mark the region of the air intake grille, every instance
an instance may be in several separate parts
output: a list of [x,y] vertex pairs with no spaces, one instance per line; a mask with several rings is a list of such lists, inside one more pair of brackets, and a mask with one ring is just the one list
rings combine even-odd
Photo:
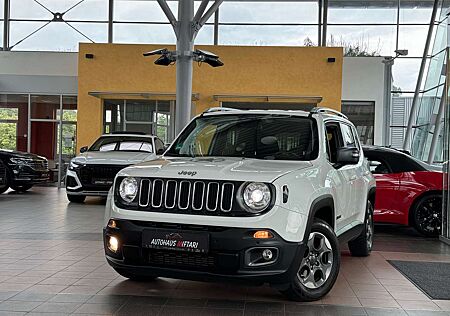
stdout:
[[112,183],[116,175],[119,171],[128,166],[116,165],[87,165],[80,168],[79,172],[79,176],[81,181],[83,185],[98,185],[111,186]]
[[44,170],[48,169],[48,161],[44,160],[33,160],[28,163],[28,166],[32,168],[32,169],[39,170]]
[[238,215],[235,211],[242,211],[236,201],[237,191],[244,182],[226,181],[196,180],[182,179],[145,179],[141,179],[140,185],[138,205],[140,210],[198,214],[213,215]]
[[158,251],[150,251],[149,254],[149,264],[166,267],[167,266],[173,266],[182,268],[191,267],[199,269],[206,268],[211,268],[215,266],[215,260],[213,256],[209,255],[189,253],[178,252]]

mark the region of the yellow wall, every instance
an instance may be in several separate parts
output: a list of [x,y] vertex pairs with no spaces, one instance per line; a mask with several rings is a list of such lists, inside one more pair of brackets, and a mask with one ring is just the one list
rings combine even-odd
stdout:
[[[320,105],[340,110],[342,86],[342,67],[343,55],[342,48],[320,47],[264,47],[220,46],[195,46],[199,48],[215,52],[225,64],[225,67],[213,68],[205,64],[199,67],[194,63],[194,72],[193,93],[199,93],[199,100],[195,102],[197,114],[212,106],[219,106],[219,102],[212,98],[216,94],[322,96],[323,100]],[[78,74],[78,124],[77,139],[78,149],[82,146],[91,144],[102,132],[103,115],[101,99],[87,94],[92,91],[113,92],[146,92],[175,93],[175,66],[164,67],[152,64],[156,57],[143,57],[141,53],[163,47],[175,48],[165,45],[91,44],[80,44]],[[336,63],[327,63],[327,57],[336,57]],[[95,54],[93,59],[85,59],[86,53]]]

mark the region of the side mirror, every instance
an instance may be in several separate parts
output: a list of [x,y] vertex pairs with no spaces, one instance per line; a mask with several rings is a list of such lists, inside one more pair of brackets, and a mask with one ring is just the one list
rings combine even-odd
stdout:
[[80,148],[80,153],[83,153],[87,151],[88,150],[88,146],[84,146]]
[[357,148],[355,147],[350,147],[346,148],[339,148],[337,151],[337,163],[343,165],[348,165],[357,164],[359,160],[360,156],[360,154]]
[[157,155],[161,155],[165,152],[165,148],[161,148],[159,149],[158,149],[156,153]]

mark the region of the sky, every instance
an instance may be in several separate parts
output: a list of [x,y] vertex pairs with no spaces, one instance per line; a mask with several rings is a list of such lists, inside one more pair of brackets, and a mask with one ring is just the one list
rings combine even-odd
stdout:
[[[310,1],[296,2],[256,2],[248,3],[225,1],[220,8],[220,23],[299,23],[308,25],[292,26],[263,26],[221,25],[219,29],[219,44],[228,45],[259,45],[302,46],[307,37],[314,43],[318,43],[317,26],[307,24],[317,24],[318,10],[317,2]],[[397,13],[395,8],[342,8],[330,7],[328,15],[328,38],[332,37],[336,46],[348,43],[362,45],[369,51],[385,56],[392,56],[396,47],[396,26],[333,25],[335,24],[396,23]],[[44,26],[46,22],[11,21],[10,45],[15,45],[14,50],[38,50],[77,51],[78,43],[92,40],[96,42],[107,42],[107,23],[71,23],[52,22],[27,39],[17,44],[22,39],[38,28]],[[134,23],[116,23],[114,27],[114,41],[120,43],[149,43],[174,44],[176,40],[170,25],[149,25]],[[155,1],[131,0],[116,0],[114,11],[114,20],[122,22],[142,22],[146,21],[163,22],[168,21]],[[64,14],[65,21],[76,20],[88,21],[93,20],[106,22],[108,13],[108,0],[86,0]],[[409,49],[409,57],[422,57],[428,25],[412,26],[400,26],[399,37],[399,49]],[[394,84],[404,91],[413,91],[421,59],[397,59],[393,69]],[[47,20],[53,18],[52,14],[33,0],[11,0],[11,18],[17,20]],[[422,8],[401,8],[400,23],[429,23],[431,8]],[[37,0],[53,12],[65,12],[80,0]],[[213,44],[213,26],[206,25],[200,32],[196,40],[196,44]],[[177,1],[168,3],[176,15]],[[0,13],[3,17],[3,1],[0,2]],[[4,35],[0,24],[0,38]],[[79,33],[74,28],[85,34],[89,39]]]

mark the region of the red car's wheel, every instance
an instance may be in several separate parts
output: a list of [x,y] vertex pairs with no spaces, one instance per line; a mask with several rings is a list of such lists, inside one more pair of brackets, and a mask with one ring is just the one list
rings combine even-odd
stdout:
[[411,210],[411,217],[413,226],[422,234],[426,236],[433,237],[438,236],[441,230],[442,224],[442,195],[438,193],[429,194],[422,197],[414,204]]

